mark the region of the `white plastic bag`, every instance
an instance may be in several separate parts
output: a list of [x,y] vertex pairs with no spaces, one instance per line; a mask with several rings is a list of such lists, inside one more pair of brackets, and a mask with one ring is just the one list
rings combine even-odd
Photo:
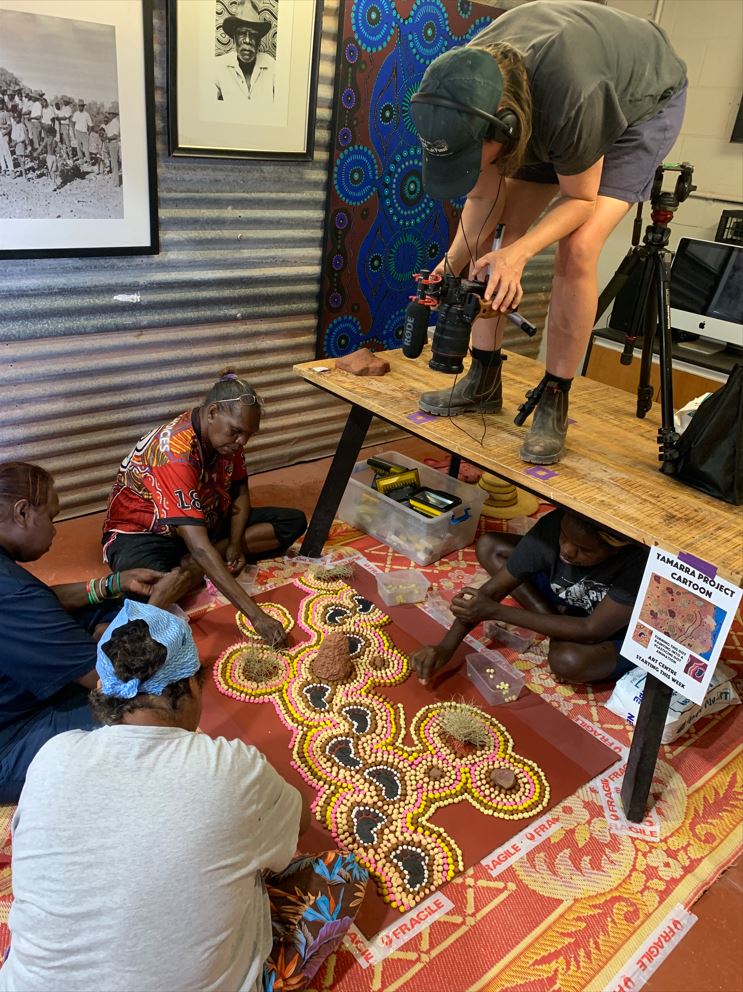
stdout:
[[[707,716],[727,707],[741,702],[732,681],[735,673],[722,663],[718,663],[702,705],[696,704],[673,691],[661,743],[667,744],[675,740],[692,727],[700,716]],[[635,726],[642,698],[646,674],[644,669],[634,668],[623,676],[616,684],[612,695],[604,705],[612,712],[626,720],[630,725]]]

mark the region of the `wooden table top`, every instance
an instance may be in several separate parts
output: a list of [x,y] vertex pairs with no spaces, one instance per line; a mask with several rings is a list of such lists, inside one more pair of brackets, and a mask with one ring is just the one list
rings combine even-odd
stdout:
[[[635,395],[585,378],[576,378],[570,393],[570,416],[575,422],[569,427],[567,449],[562,461],[555,466],[531,466],[519,459],[518,450],[530,422],[517,428],[512,421],[527,389],[535,387],[543,375],[542,366],[531,359],[510,353],[504,368],[504,408],[500,414],[467,414],[452,419],[437,417],[419,422],[418,398],[423,391],[452,387],[455,377],[434,373],[428,367],[428,348],[417,361],[406,359],[399,350],[383,353],[392,370],[384,377],[357,377],[335,368],[334,359],[323,359],[293,366],[298,375],[333,395],[371,411],[387,421],[528,490],[550,502],[568,507],[647,545],[658,545],[672,552],[686,552],[716,566],[722,577],[743,585],[743,510],[708,496],[660,473],[656,437],[661,416],[656,405],[643,420],[635,417]],[[328,372],[314,371],[319,366],[330,367]]]

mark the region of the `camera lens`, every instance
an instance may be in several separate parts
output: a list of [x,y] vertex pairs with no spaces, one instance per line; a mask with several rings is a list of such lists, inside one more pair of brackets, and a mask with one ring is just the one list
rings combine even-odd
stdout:
[[464,311],[461,306],[444,304],[440,307],[438,320],[432,343],[432,355],[429,366],[432,370],[449,374],[460,374],[463,370],[462,359],[466,356],[469,343],[472,316]]

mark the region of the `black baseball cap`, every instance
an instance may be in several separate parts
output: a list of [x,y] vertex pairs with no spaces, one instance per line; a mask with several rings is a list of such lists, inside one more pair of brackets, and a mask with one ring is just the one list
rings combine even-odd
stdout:
[[410,104],[410,112],[423,148],[423,186],[428,195],[437,199],[451,199],[466,195],[474,187],[480,172],[482,146],[489,124],[485,118],[462,110],[426,102],[425,97],[448,100],[495,115],[502,95],[503,81],[498,64],[494,57],[484,50],[465,46],[446,52],[434,60],[425,71],[420,88]]

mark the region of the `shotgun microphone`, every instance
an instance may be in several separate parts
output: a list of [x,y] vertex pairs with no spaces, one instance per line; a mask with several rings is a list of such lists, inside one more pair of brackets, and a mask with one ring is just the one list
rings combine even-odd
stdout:
[[427,338],[427,331],[430,314],[430,308],[424,304],[413,300],[406,308],[402,345],[403,354],[408,358],[415,359],[419,357]]

